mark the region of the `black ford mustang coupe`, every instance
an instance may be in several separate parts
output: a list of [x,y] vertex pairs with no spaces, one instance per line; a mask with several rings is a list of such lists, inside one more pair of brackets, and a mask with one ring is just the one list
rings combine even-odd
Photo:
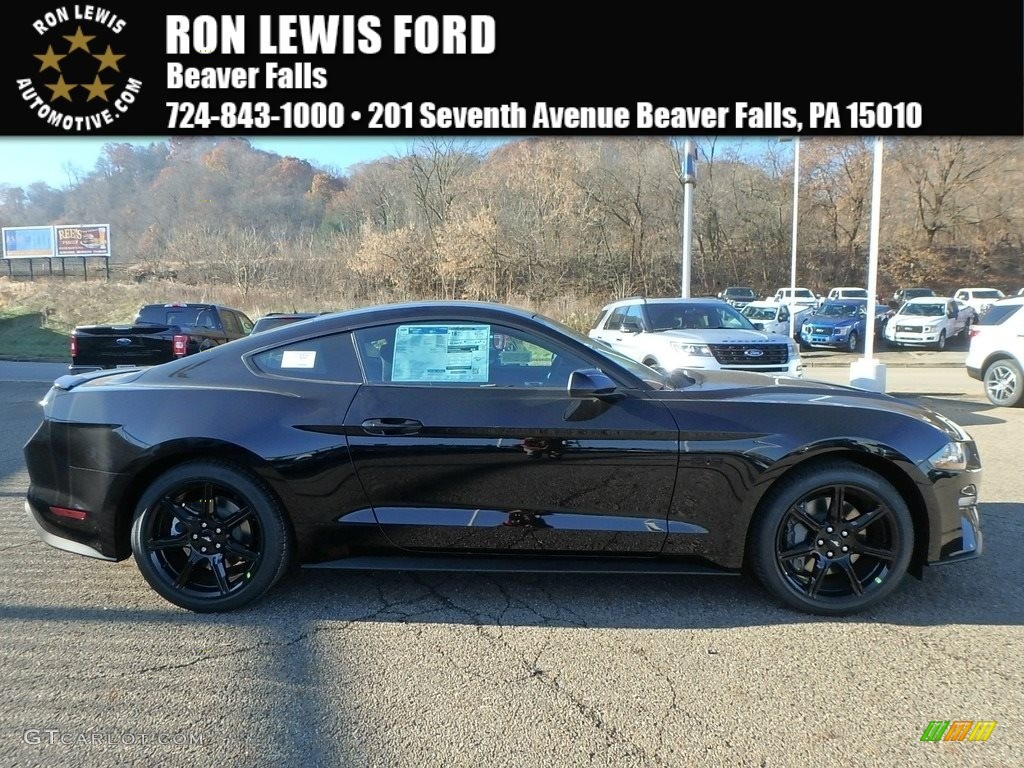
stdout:
[[777,599],[799,610],[834,616],[861,611],[892,593],[908,570],[920,578],[925,565],[972,558],[983,549],[976,503],[982,467],[974,441],[955,423],[917,404],[855,388],[763,374],[656,370],[640,365],[543,316],[500,305],[469,302],[432,302],[371,307],[305,320],[158,366],[66,376],[56,381],[42,401],[43,420],[24,448],[30,480],[25,503],[43,540],[60,549],[113,561],[131,557],[154,590],[179,607],[202,612],[233,610],[262,597],[291,565],[356,569],[545,571],[751,574]]

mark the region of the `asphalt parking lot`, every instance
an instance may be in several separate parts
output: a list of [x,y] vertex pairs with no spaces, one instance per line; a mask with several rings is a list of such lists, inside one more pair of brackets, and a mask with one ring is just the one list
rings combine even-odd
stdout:
[[[21,449],[39,420],[38,401],[62,365],[0,363],[0,766],[1019,766],[1024,753],[1024,492],[1020,488],[1021,445],[1024,444],[1024,409],[995,409],[962,368],[964,351],[883,360],[887,365],[887,392],[923,401],[962,424],[977,439],[985,468],[981,508],[986,553],[980,559],[927,571],[923,581],[911,578],[881,607],[854,618],[821,619],[783,609],[752,583],[734,578],[363,573],[304,571],[287,577],[260,604],[228,615],[194,615],[169,606],[147,587],[131,560],[114,565],[49,549],[32,531],[22,507],[27,482]],[[930,743],[919,740],[930,720],[989,720],[998,723],[987,742]],[[847,384],[853,354],[806,355],[808,377]]]

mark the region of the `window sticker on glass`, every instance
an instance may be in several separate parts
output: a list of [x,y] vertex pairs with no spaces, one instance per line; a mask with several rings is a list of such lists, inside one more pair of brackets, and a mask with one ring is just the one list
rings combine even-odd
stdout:
[[416,325],[412,326],[399,326],[396,330],[394,355],[391,380],[395,382],[488,382],[490,325]]
[[316,357],[316,351],[286,350],[282,354],[281,365],[281,369],[311,369],[315,367]]

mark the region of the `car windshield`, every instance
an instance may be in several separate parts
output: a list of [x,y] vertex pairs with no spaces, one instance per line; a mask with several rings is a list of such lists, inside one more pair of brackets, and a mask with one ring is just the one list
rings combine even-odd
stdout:
[[741,312],[744,316],[753,321],[775,321],[779,309],[773,307],[755,307],[748,305]]
[[724,302],[702,304],[681,302],[677,303],[661,302],[647,303],[646,307],[653,331],[684,330],[707,330],[734,329],[755,330],[750,321],[737,310]]
[[908,299],[910,298],[932,296],[936,294],[930,289],[922,288],[920,289],[908,289],[904,291],[903,296]]
[[974,298],[990,298],[995,299],[1000,298],[1004,298],[1004,294],[1000,291],[995,289],[986,289],[984,290],[977,290],[973,292]]
[[815,314],[828,317],[852,317],[857,316],[861,308],[860,304],[836,303],[829,302],[820,307]]
[[904,315],[925,316],[940,316],[945,314],[945,305],[937,303],[907,303],[900,312]]
[[841,289],[839,292],[841,296],[849,298],[867,298],[867,291],[863,289]]
[[742,288],[735,287],[731,288],[727,288],[723,294],[729,298],[744,298],[751,299],[755,297],[755,292],[749,288]]

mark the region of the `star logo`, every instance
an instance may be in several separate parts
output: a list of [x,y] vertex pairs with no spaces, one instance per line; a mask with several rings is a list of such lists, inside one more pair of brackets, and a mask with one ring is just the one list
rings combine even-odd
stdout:
[[106,53],[100,55],[92,54],[94,58],[100,62],[99,71],[100,72],[107,68],[109,68],[119,72],[120,70],[117,62],[125,56],[123,55],[114,54],[110,45],[107,45]]
[[60,72],[59,62],[66,57],[66,54],[56,54],[53,49],[52,45],[48,45],[46,53],[42,54],[34,54],[35,58],[39,59],[41,63],[39,71],[42,72],[50,68]]
[[106,91],[113,87],[113,84],[106,84],[102,83],[98,74],[92,84],[82,84],[82,87],[86,89],[89,93],[87,101],[92,101],[93,98],[99,98],[104,101],[108,101]]
[[27,66],[17,80],[21,100],[47,128],[76,133],[109,130],[137,101],[143,83],[124,71],[126,63],[131,67],[131,48],[122,35],[128,22],[112,11],[96,6],[87,6],[89,17],[81,16],[75,6],[74,20],[48,13],[32,21],[32,29],[42,35],[41,42],[26,51],[34,60],[29,71]]
[[94,39],[96,35],[84,35],[80,24],[76,31],[75,35],[66,35],[62,36],[71,43],[69,53],[79,49],[83,50],[89,54],[88,42]]
[[63,98],[72,102],[70,91],[79,86],[76,84],[69,84],[65,83],[63,75],[60,75],[57,82],[52,84],[45,84],[52,92],[50,100],[51,102],[59,98]]

